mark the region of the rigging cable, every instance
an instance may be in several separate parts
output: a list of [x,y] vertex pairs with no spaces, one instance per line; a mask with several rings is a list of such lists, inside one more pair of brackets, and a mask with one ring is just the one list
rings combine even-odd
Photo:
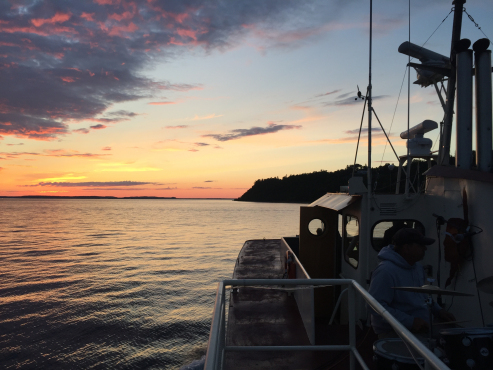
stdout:
[[467,12],[465,6],[463,9],[463,12],[465,12],[470,20],[473,22],[477,29],[478,28],[481,32],[488,40],[490,38],[486,35],[478,24],[479,23],[476,23],[472,16]]
[[[407,115],[407,141],[406,145],[407,149],[407,158],[406,179],[405,188],[406,198],[408,198],[409,194],[410,173],[412,165],[412,160],[410,157],[410,150],[409,146],[410,138],[410,70],[411,66],[410,65],[410,53],[408,53],[408,97],[407,102],[408,100]],[[411,45],[411,13],[410,0],[408,2],[409,6],[408,7],[409,11],[408,16],[409,16],[408,27],[408,41]]]

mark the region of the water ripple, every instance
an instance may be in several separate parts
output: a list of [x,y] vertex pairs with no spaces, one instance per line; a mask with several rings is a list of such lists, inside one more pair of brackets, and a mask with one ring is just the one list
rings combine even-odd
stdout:
[[297,233],[299,205],[246,203],[208,200],[81,200],[1,199],[0,225],[5,232],[0,235],[0,369],[176,369],[205,355],[217,283],[221,279],[230,278],[238,252],[246,238],[276,238]]

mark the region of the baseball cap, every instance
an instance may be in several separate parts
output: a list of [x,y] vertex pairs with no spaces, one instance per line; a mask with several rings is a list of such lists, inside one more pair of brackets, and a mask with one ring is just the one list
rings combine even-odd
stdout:
[[424,245],[430,245],[434,243],[436,239],[429,238],[422,235],[421,232],[416,229],[410,228],[403,228],[396,232],[393,238],[393,245],[402,245],[410,243],[416,243]]

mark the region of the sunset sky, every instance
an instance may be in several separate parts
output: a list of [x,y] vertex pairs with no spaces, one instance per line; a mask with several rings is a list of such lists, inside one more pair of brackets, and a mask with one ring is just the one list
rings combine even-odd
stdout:
[[[89,195],[236,198],[252,186],[256,179],[343,168],[353,162],[363,102],[355,99],[358,85],[364,94],[368,83],[368,41],[369,1],[357,0],[225,0],[221,1],[99,0],[12,0],[0,2],[0,195]],[[374,34],[373,83],[374,107],[385,129],[389,130],[396,109],[390,136],[399,155],[405,154],[405,141],[397,136],[407,128],[407,76],[396,108],[408,57],[397,52],[398,46],[408,39],[408,1],[374,0]],[[452,0],[411,0],[411,42],[422,45],[449,13],[452,6]],[[426,119],[441,121],[443,112],[433,87],[425,89],[411,85],[411,127]],[[468,0],[466,9],[487,36],[493,37],[493,5],[491,0]],[[424,47],[448,56],[453,15],[451,14]],[[383,132],[374,131],[373,165],[396,161],[392,151],[385,143]],[[464,15],[462,36],[474,41],[486,36]],[[358,159],[359,164],[366,164],[367,147],[363,142]],[[426,135],[436,141],[437,130]],[[416,72],[411,70],[411,81],[416,80]]]

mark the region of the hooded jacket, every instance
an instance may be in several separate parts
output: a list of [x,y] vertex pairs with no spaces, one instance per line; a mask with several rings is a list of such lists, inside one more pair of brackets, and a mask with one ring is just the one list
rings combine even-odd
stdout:
[[[372,274],[369,292],[379,303],[401,323],[408,329],[411,330],[413,324],[414,318],[418,317],[428,322],[429,318],[428,309],[426,305],[427,295],[422,293],[410,292],[392,289],[394,287],[419,287],[424,285],[425,276],[423,267],[420,263],[416,263],[412,266],[398,253],[394,250],[394,246],[390,245],[385,247],[379,252],[378,257],[381,261]],[[386,320],[374,312],[372,312],[371,319],[372,326],[376,334],[386,333],[393,330]],[[436,314],[441,308],[438,304],[434,303],[432,307],[433,314]]]

